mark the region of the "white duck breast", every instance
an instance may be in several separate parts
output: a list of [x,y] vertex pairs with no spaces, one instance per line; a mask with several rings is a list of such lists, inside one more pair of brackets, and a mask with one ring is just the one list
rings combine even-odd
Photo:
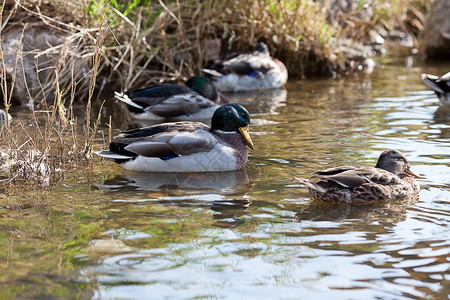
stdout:
[[137,156],[134,160],[130,160],[121,164],[123,168],[130,170],[146,172],[158,172],[162,170],[166,172],[202,172],[227,171],[236,170],[237,159],[232,148],[217,143],[210,151],[196,153],[188,155],[183,155],[173,158],[165,160],[153,157]]
[[231,73],[223,76],[217,77],[214,82],[217,88],[221,91],[231,91],[235,92],[240,91],[281,88],[287,81],[287,71],[282,63],[274,59],[267,55],[263,57],[246,55],[247,57],[233,59],[223,64],[231,70],[241,68],[237,65],[247,64],[246,69],[254,70],[248,74]]
[[231,92],[248,91],[256,90],[273,89],[282,87],[286,81],[284,76],[281,74],[270,70],[267,74],[261,73],[256,76],[244,75],[240,75],[232,73],[225,76],[219,77],[215,80],[215,84],[218,89],[223,92],[227,91]]
[[[127,161],[121,165],[126,169],[140,171],[153,172],[164,170],[167,172],[195,172],[218,171],[224,171],[235,170],[237,165],[237,159],[235,155],[235,150],[227,144],[221,144],[210,132],[203,130],[198,130],[194,132],[180,132],[176,131],[164,134],[156,135],[151,141],[140,141],[132,143],[124,148],[126,150],[138,154],[136,159]],[[179,156],[162,160],[160,157],[150,157],[156,153],[166,151],[173,152]],[[238,135],[236,132],[232,135]]]

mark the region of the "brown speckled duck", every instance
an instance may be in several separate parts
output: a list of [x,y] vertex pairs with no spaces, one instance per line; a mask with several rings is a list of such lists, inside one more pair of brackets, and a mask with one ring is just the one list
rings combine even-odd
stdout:
[[342,166],[315,172],[313,177],[320,179],[316,182],[301,178],[295,178],[298,182],[307,187],[314,198],[328,202],[343,202],[348,203],[365,201],[365,202],[381,200],[381,201],[406,197],[417,196],[421,187],[412,177],[423,178],[412,171],[404,154],[396,150],[385,150],[380,156],[375,167],[351,166]]

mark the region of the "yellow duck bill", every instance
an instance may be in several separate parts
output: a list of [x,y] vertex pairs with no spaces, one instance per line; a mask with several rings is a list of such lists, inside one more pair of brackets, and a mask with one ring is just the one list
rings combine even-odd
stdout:
[[244,140],[246,144],[249,148],[254,149],[254,146],[249,133],[249,126],[244,126],[246,127],[240,127],[239,130],[240,133],[244,139]]

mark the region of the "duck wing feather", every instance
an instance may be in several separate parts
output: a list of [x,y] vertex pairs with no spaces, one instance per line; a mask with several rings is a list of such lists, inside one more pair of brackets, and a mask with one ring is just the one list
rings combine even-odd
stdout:
[[135,157],[139,155],[147,157],[158,157],[164,160],[183,155],[188,155],[200,152],[205,152],[211,150],[219,142],[213,134],[209,131],[209,127],[201,123],[195,122],[177,122],[153,126],[139,130],[131,131],[126,135],[111,142],[110,146],[110,150],[118,154]]
[[188,93],[182,94],[172,96],[150,106],[145,109],[151,112],[156,115],[167,118],[180,116],[185,115],[191,115],[196,113],[203,109],[211,107],[215,105],[215,103],[208,99],[195,92]]
[[341,167],[334,168],[314,173],[314,177],[331,181],[336,183],[343,187],[352,189],[366,184],[393,185],[401,183],[401,179],[393,173],[378,168],[370,167],[343,166]]
[[262,53],[258,53],[258,55],[254,55],[244,54],[224,63],[224,66],[231,70],[233,72],[239,75],[249,75],[261,73],[264,74],[268,72],[272,67],[273,62],[270,56]]
[[450,92],[450,72],[449,72],[444,75],[440,77],[434,75],[428,74],[422,74],[422,79],[424,83],[430,87],[430,88],[439,93],[446,93]]
[[[159,104],[172,97],[182,94],[190,93],[193,91],[183,84],[168,84],[164,85],[156,85],[135,90],[132,90],[125,93],[116,93],[116,98],[119,100],[124,102],[132,107],[134,112],[139,113],[149,107],[152,107]],[[133,109],[135,108],[139,110]]]
[[221,75],[226,75],[232,73],[239,75],[246,75],[255,76],[261,73],[267,73],[271,69],[273,62],[271,58],[269,53],[265,52],[254,51],[250,53],[244,53],[236,55],[236,54],[222,59],[218,62],[213,65],[210,69],[204,69],[203,71],[208,74],[217,77]]
[[139,89],[131,90],[125,93],[131,98],[158,98],[163,97],[161,98],[169,97],[174,95],[186,93],[192,91],[190,88],[183,84],[166,84],[164,85],[154,85]]

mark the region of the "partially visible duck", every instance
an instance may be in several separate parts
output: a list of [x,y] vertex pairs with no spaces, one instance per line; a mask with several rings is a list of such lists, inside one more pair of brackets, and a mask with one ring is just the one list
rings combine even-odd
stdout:
[[210,119],[214,112],[219,106],[230,102],[227,98],[220,94],[208,78],[200,76],[195,76],[190,78],[183,84],[172,84],[156,85],[121,93],[115,92],[115,98],[125,103],[134,118],[144,120],[178,121],[204,119]]
[[442,76],[441,77],[429,74],[422,73],[424,74],[421,75],[424,83],[428,86],[434,91],[441,102],[442,104],[446,105],[450,105],[450,71]]
[[256,90],[280,88],[286,84],[288,77],[288,73],[284,64],[277,59],[270,56],[268,46],[264,43],[259,43],[255,51],[244,53],[240,53],[225,57],[216,62],[211,68],[203,69],[204,73],[212,78],[215,86],[222,92],[230,91],[234,92]]
[[110,143],[110,150],[104,150],[96,153],[103,157],[109,158],[129,170],[151,172],[194,172],[227,171],[243,169],[248,159],[247,146],[253,149],[254,147],[248,131],[250,121],[250,117],[246,109],[238,104],[233,103],[221,106],[214,113],[211,123],[211,127],[199,122],[193,122],[187,121],[161,124],[126,132],[120,137]]
[[0,109],[0,126],[6,123],[6,119],[8,119],[9,124],[12,120],[12,119],[11,115],[2,109]]
[[422,178],[412,171],[405,155],[399,151],[395,150],[385,150],[380,156],[375,167],[349,166],[343,166],[315,172],[313,177],[320,178],[315,182],[301,178],[295,178],[296,181],[306,186],[314,198],[328,202],[367,202],[381,200],[387,200],[406,197],[415,197],[419,194],[420,187],[413,177]]

